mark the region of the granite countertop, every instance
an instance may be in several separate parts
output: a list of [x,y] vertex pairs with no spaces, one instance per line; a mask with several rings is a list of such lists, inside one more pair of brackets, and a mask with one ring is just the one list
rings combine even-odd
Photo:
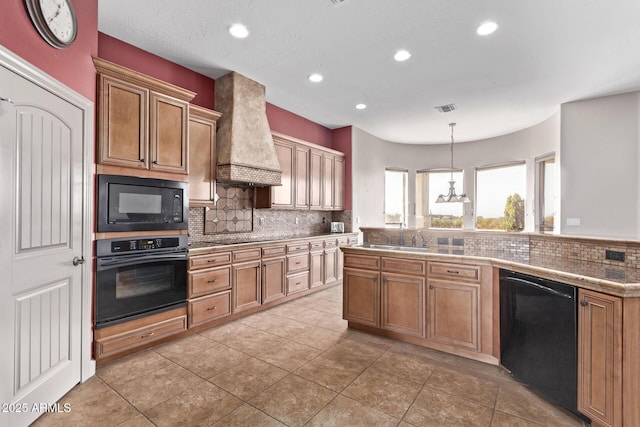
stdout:
[[556,257],[532,257],[528,254],[503,251],[477,251],[460,249],[452,249],[437,247],[402,247],[382,245],[356,245],[343,250],[374,255],[381,255],[386,253],[407,258],[414,258],[448,262],[475,263],[489,263],[495,267],[515,270],[523,273],[535,275],[553,280],[562,281],[580,287],[625,297],[640,297],[640,269],[621,267],[592,262],[577,261]]
[[313,233],[293,236],[273,237],[271,238],[267,237],[222,241],[192,242],[189,243],[189,254],[193,255],[197,255],[220,251],[221,250],[233,250],[261,246],[268,243],[279,244],[284,244],[301,240],[316,238],[321,238],[347,236],[355,235],[356,233],[344,232],[346,233]]

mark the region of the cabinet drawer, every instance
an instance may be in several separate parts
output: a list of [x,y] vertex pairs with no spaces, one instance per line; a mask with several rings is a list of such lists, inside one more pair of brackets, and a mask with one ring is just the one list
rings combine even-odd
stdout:
[[287,259],[287,274],[309,269],[309,254],[303,254],[301,255],[289,256]]
[[270,246],[272,247],[268,247],[262,248],[262,258],[268,258],[280,256],[284,256],[286,254],[286,250],[285,246]]
[[323,248],[323,241],[315,241],[310,243],[310,250],[313,251],[322,250]]
[[97,341],[97,358],[103,358],[135,347],[142,344],[153,342],[165,337],[187,330],[187,316],[182,316],[169,319],[155,324],[105,338]]
[[189,327],[191,327],[231,314],[231,290],[189,301],[188,311],[189,315]]
[[347,237],[341,237],[337,239],[337,242],[338,246],[345,246],[349,244],[349,238]]
[[234,263],[247,261],[260,259],[261,255],[261,248],[255,248],[251,249],[233,251],[232,256],[232,262]]
[[309,272],[303,272],[305,273],[298,274],[287,278],[287,295],[302,291],[309,289]]
[[325,248],[330,248],[337,247],[337,240],[335,239],[326,239],[324,243]]
[[424,275],[426,271],[426,261],[411,259],[404,259],[388,257],[382,257],[381,260],[382,270],[386,272],[394,272],[406,274],[419,275]]
[[289,244],[287,246],[287,254],[294,254],[298,253],[307,252],[309,249],[309,245],[308,241],[303,243],[299,243]]
[[208,294],[217,291],[228,289],[231,287],[230,277],[231,267],[229,266],[219,268],[198,270],[194,272],[189,272],[188,276],[188,298],[191,298]]
[[452,279],[453,278],[476,281],[480,281],[480,266],[472,266],[457,264],[429,263],[428,272],[429,276],[435,276]]
[[193,256],[189,257],[189,269],[195,269],[212,267],[231,263],[231,252],[223,252],[222,253],[218,253],[203,255]]
[[376,256],[363,255],[349,254],[344,254],[344,266],[347,267],[378,270],[380,267],[380,257]]

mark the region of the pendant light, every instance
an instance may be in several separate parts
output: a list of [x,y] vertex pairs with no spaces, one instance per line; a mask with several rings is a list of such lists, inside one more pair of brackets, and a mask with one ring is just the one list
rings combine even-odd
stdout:
[[454,168],[453,163],[453,145],[454,143],[453,130],[457,123],[450,123],[449,125],[451,129],[451,143],[450,147],[451,155],[451,166],[450,164],[451,177],[449,181],[449,185],[450,185],[448,194],[446,196],[442,194],[439,195],[435,202],[438,203],[452,203],[456,202],[469,203],[472,201],[465,194],[457,195],[455,189],[455,181],[453,178],[453,172]]

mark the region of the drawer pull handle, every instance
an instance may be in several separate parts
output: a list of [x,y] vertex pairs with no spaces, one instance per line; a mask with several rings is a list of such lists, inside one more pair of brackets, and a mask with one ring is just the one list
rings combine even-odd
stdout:
[[300,285],[302,283],[300,282],[296,282],[296,286]]
[[217,307],[218,306],[213,306],[208,308],[207,307],[207,311],[212,311],[216,309]]
[[208,283],[213,283],[217,281],[217,279],[211,279],[213,280],[208,280]]
[[144,339],[145,338],[150,337],[154,335],[154,332],[150,332],[150,333],[143,335],[140,337]]
[[207,260],[207,263],[215,262],[217,260],[213,259],[209,259],[211,260]]
[[430,284],[429,289],[434,289],[433,285],[431,285]]
[[298,265],[302,262],[299,261],[294,264]]
[[460,272],[456,270],[447,270],[446,269],[447,273],[454,274],[460,274]]
[[139,160],[141,161],[140,162],[144,163],[145,161],[145,159],[143,158]]

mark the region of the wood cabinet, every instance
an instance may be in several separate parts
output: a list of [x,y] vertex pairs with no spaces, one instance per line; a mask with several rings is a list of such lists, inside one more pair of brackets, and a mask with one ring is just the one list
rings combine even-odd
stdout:
[[192,92],[98,58],[94,58],[94,64],[98,72],[98,97],[97,101],[98,119],[98,163],[108,165],[184,174],[188,173],[188,132],[189,102],[196,94]]
[[214,202],[214,184],[216,177],[216,124],[221,115],[217,112],[193,105],[189,105],[189,174],[188,178],[189,186],[189,206],[212,206]]
[[338,250],[335,246],[333,247],[325,248],[324,253],[324,283],[330,283],[338,281],[338,275],[337,271],[338,267]]
[[622,374],[621,370],[622,362],[622,302],[621,298],[592,291],[579,289],[578,334],[578,410],[592,419],[594,425],[613,426],[622,426]]
[[345,267],[343,278],[343,316],[346,320],[368,326],[377,327],[380,325],[379,315],[380,303],[380,273],[376,271],[362,270]]
[[258,260],[237,264],[233,264],[232,269],[232,313],[236,313],[241,311],[260,306],[262,302],[261,297],[261,262]]
[[325,282],[324,257],[324,248],[318,249],[310,251],[310,287],[315,287],[323,285]]
[[480,351],[480,286],[481,280],[479,267],[464,265],[437,263],[429,263],[428,296],[428,340],[468,350]]
[[315,149],[310,149],[309,176],[308,182],[309,188],[309,209],[314,210],[322,210],[323,207],[322,202],[322,151]]
[[185,308],[181,307],[104,328],[95,330],[95,356],[97,363],[101,364],[159,343],[183,332],[187,329],[187,314]]
[[189,309],[188,315],[189,321],[189,327],[197,326],[219,318],[227,316],[231,314],[231,290],[227,290],[223,292],[218,292],[204,297],[191,300],[188,305]]
[[[286,282],[286,259],[284,255],[275,258],[263,259],[262,262],[262,304],[282,298],[286,295],[286,290],[285,286]],[[282,247],[283,253],[284,251],[284,247]]]
[[231,274],[231,251],[219,253],[189,257],[189,264],[187,288],[187,306],[188,328],[199,326],[231,314],[231,291],[232,287]]
[[381,328],[407,335],[421,337],[425,335],[424,321],[425,313],[425,297],[424,293],[425,283],[426,261],[421,260],[381,257],[382,280],[381,295]]
[[344,155],[340,152],[328,149],[297,139],[273,132],[274,143],[282,171],[281,181],[283,185],[256,189],[256,208],[292,209],[305,210],[344,210],[344,182],[345,166]]

